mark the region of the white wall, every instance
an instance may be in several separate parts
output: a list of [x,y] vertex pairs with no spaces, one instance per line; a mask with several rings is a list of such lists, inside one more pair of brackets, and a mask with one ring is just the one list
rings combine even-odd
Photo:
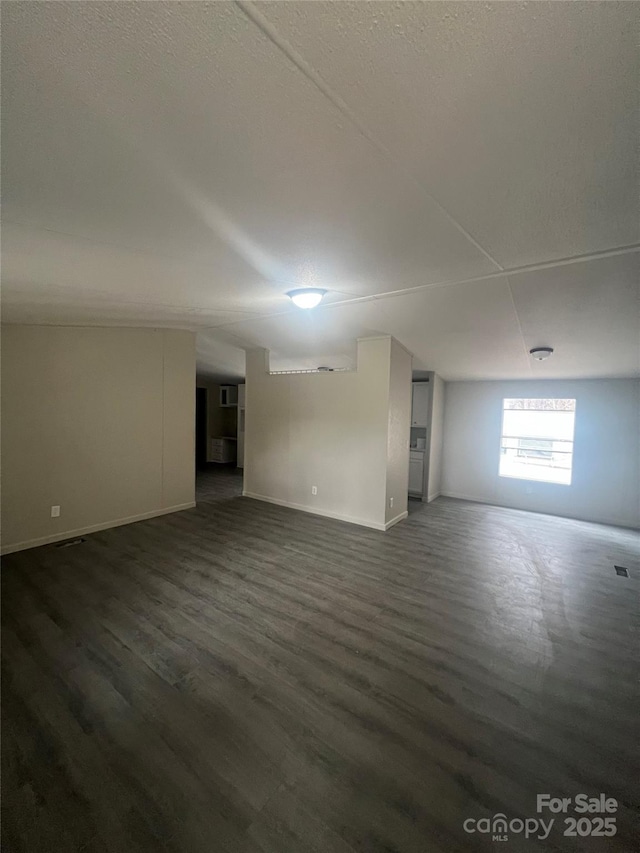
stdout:
[[388,413],[387,468],[385,521],[388,526],[396,518],[403,517],[407,513],[409,468],[407,446],[410,437],[412,394],[412,355],[392,337],[391,350]]
[[[640,381],[619,379],[610,380],[475,382],[451,382],[446,385],[442,494],[450,496],[589,520],[635,527],[640,526]],[[503,397],[538,397],[576,398],[576,412],[572,482],[569,486],[498,477],[499,453]]]
[[[172,330],[24,326],[2,327],[2,549],[4,553],[180,509],[194,505],[194,436],[195,334]],[[60,518],[50,518],[51,505],[61,506]]]
[[441,377],[434,373],[430,380],[430,395],[431,399],[430,412],[427,470],[427,500],[432,501],[440,495],[441,490],[445,403],[445,384]]
[[[268,353],[264,349],[247,352],[244,491],[245,495],[381,529],[406,515],[411,374],[410,357],[400,346],[394,347],[390,336],[358,340],[357,370],[352,372],[275,375],[268,374]],[[389,519],[386,508],[391,495],[394,499],[393,513]],[[392,383],[394,391],[390,418],[390,391]],[[404,395],[401,387],[403,374],[407,387]],[[312,486],[317,486],[317,495],[312,495]]]

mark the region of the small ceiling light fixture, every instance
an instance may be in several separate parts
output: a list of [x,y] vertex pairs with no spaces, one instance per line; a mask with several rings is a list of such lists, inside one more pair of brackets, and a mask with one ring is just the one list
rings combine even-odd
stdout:
[[537,347],[533,348],[529,351],[531,356],[535,359],[539,361],[545,360],[551,356],[554,352],[553,348],[549,347]]
[[298,288],[290,291],[286,294],[293,302],[297,307],[304,309],[310,309],[316,307],[321,301],[327,290],[319,288]]

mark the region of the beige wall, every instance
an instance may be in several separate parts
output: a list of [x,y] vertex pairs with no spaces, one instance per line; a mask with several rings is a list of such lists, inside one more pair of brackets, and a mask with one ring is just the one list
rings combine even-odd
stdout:
[[[357,371],[320,374],[268,375],[268,354],[264,349],[247,352],[244,494],[253,497],[381,529],[387,524],[387,499],[391,372],[402,374],[392,354],[392,338],[366,338],[358,342]],[[399,423],[406,422],[402,437],[402,450],[391,449],[393,471],[389,476],[390,489],[395,489],[399,480],[407,477],[411,366],[406,373],[405,414],[397,411],[394,417]],[[406,507],[406,483],[398,499]],[[396,390],[398,408],[403,394]],[[317,486],[317,495],[312,495],[312,486]],[[399,511],[394,500],[394,516]]]
[[[28,547],[194,505],[194,427],[195,337],[191,332],[147,329],[3,326],[2,335],[2,551]],[[62,507],[59,519],[49,516],[52,504]]]
[[428,447],[427,473],[427,500],[431,501],[438,497],[441,491],[442,463],[444,428],[445,400],[445,384],[441,377],[434,373],[430,380],[430,421]]
[[[630,380],[597,380],[506,382],[449,382],[446,387],[442,494],[458,497],[594,521],[640,527],[640,381]],[[572,482],[569,486],[498,477],[499,453],[503,397],[538,397],[576,398],[576,410]]]

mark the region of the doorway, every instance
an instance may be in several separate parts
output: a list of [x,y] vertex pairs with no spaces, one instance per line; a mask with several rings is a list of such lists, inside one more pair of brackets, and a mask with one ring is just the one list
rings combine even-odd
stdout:
[[207,388],[196,388],[195,436],[195,455],[196,469],[201,470],[206,467],[207,459],[207,435],[208,409]]

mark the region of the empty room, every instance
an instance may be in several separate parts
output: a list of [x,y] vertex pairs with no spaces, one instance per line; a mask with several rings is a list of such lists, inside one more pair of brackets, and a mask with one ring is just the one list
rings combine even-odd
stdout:
[[1,317],[2,842],[9,853],[449,853],[457,851],[630,851],[638,848],[640,617],[640,4],[636,2],[149,2],[2,0],[2,262]]

